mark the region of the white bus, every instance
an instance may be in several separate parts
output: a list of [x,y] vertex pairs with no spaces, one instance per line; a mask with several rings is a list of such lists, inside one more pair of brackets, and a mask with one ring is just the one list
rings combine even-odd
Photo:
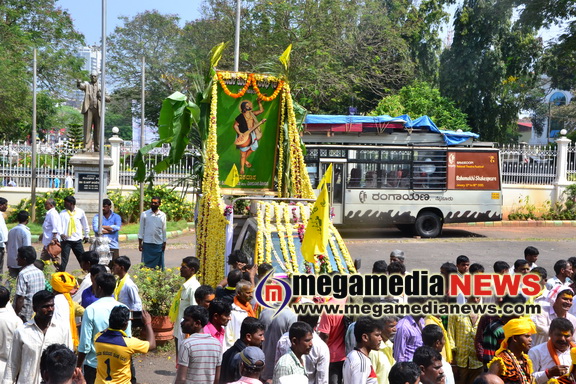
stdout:
[[305,159],[313,184],[317,185],[329,165],[333,163],[333,178],[330,189],[333,223],[343,227],[386,227],[395,226],[403,231],[423,237],[435,237],[441,235],[443,223],[457,223],[498,221],[502,219],[502,202],[499,149],[469,146],[464,147],[402,145],[348,144],[306,144],[307,151]]

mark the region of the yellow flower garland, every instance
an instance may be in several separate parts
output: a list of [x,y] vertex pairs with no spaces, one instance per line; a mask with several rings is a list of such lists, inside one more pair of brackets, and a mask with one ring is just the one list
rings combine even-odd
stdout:
[[[262,230],[258,231],[257,232],[255,248],[255,254],[256,261],[259,265],[268,261],[265,260],[264,253],[263,243],[264,241],[263,234]],[[261,204],[257,204],[256,220],[258,228],[264,228],[263,212]]]
[[276,227],[278,235],[280,248],[285,261],[286,268],[293,272],[295,267],[297,267],[297,263],[295,266],[290,259],[288,250],[286,244],[286,239],[287,233],[285,227],[283,223],[283,211],[281,205],[275,202],[271,202],[273,207],[276,221]]
[[284,167],[284,157],[285,135],[284,128],[285,118],[286,92],[283,91],[280,106],[280,132],[278,144],[278,154],[277,181],[278,179],[277,187],[278,197],[285,197],[282,189],[283,185]]
[[299,267],[294,241],[293,227],[291,221],[290,205],[286,203],[283,203],[283,215],[284,213],[283,219],[285,223],[287,236],[287,240],[289,253],[293,268],[294,273],[299,273]]

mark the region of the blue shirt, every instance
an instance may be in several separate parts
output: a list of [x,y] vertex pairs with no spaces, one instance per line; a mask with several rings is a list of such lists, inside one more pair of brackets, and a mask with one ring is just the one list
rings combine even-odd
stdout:
[[[111,211],[110,217],[106,218],[103,214],[103,219],[102,226],[110,226],[114,232],[107,234],[103,234],[103,236],[109,239],[110,243],[109,245],[110,249],[119,249],[118,237],[122,222],[121,217],[117,214]],[[98,231],[98,226],[99,216],[100,215],[96,214],[93,219],[92,224],[93,229],[96,234]]]
[[[120,305],[125,306],[111,297],[103,297],[87,307],[82,318],[82,324],[78,348],[78,352],[85,353],[86,356],[84,364],[97,369],[97,360],[93,341],[97,334],[107,329],[109,325],[109,319],[111,310],[115,307]],[[131,323],[129,322],[128,327],[125,331],[128,337],[131,337]]]
[[86,308],[93,303],[99,299],[94,295],[92,288],[92,286],[90,286],[83,291],[81,295],[82,299],[81,304],[84,308]]

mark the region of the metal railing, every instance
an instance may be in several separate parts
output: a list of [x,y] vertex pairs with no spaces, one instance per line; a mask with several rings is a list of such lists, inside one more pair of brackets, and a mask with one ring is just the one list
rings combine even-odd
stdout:
[[[36,166],[37,172],[37,188],[64,188],[67,175],[73,176],[74,169],[70,164],[70,158],[80,150],[72,148],[63,143],[51,144],[39,143]],[[32,170],[31,165],[31,147],[27,142],[0,142],[0,186],[13,187],[31,187]],[[154,184],[169,184],[190,175],[194,164],[192,148],[189,148],[186,152],[179,164],[172,165],[166,170],[156,175]],[[133,163],[136,150],[129,141],[120,145],[121,158],[119,166],[120,184],[127,186],[137,184],[133,179],[135,172]],[[165,145],[152,151],[145,158],[148,170],[169,154],[169,146]],[[105,154],[110,155],[110,145],[105,145]]]
[[570,181],[576,181],[576,145],[573,143],[568,146],[567,161],[567,179]]
[[556,148],[537,146],[524,145],[504,145],[501,149],[500,153],[502,164],[502,183],[507,184],[551,185],[556,179],[557,166],[556,168],[557,153]]

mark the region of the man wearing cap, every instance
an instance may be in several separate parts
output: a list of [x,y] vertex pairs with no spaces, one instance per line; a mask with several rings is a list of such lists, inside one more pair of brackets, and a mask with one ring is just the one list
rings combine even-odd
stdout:
[[570,347],[576,345],[572,343],[572,337],[575,329],[569,320],[562,318],[556,318],[551,322],[549,335],[550,339],[546,342],[531,348],[528,354],[532,362],[534,371],[533,376],[536,383],[541,384],[547,383],[553,377],[559,380],[558,376],[566,374],[572,364],[572,360],[570,354]]
[[404,264],[405,259],[405,255],[404,251],[400,250],[396,249],[398,250],[393,250],[390,254],[390,263],[395,262],[399,262],[403,264]]
[[240,361],[241,361],[240,368],[242,377],[237,381],[230,383],[233,384],[263,384],[259,379],[261,373],[265,365],[265,356],[263,352],[259,347],[249,346],[239,353]]
[[527,384],[532,383],[532,375],[533,371],[532,364],[527,354],[532,344],[531,335],[537,332],[534,323],[530,320],[524,317],[508,321],[503,327],[505,336],[500,348],[496,353],[494,358],[488,365],[489,372],[498,375],[506,383],[518,383]]
[[542,305],[542,310],[540,314],[534,315],[531,318],[536,326],[537,333],[533,338],[534,345],[536,345],[547,342],[549,334],[549,328],[552,321],[556,318],[566,318],[572,323],[574,328],[576,329],[576,317],[569,313],[572,303],[573,296],[574,294],[572,289],[563,285],[557,285],[548,293],[548,305]]

